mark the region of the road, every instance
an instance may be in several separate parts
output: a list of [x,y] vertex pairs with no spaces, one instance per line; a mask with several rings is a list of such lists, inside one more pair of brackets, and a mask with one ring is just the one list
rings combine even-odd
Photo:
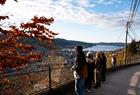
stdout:
[[96,88],[92,88],[91,92],[86,92],[85,90],[85,95],[140,95],[140,65],[135,65],[137,66],[134,66],[123,69],[107,74],[106,79],[106,81],[102,83],[101,88],[95,89]]

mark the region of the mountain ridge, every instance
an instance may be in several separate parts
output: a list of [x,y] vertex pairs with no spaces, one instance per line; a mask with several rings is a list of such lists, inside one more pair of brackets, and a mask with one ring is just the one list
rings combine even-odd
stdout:
[[62,38],[56,38],[55,40],[54,38],[54,43],[57,47],[64,48],[73,48],[77,45],[80,45],[84,47],[85,48],[91,47],[97,45],[106,45],[119,46],[123,46],[126,44],[119,42],[106,42],[92,43],[80,41],[71,40],[67,40]]
[[[116,42],[108,42],[110,43],[106,42],[92,43],[80,41],[71,40],[67,40],[62,38],[56,38],[53,40],[54,44],[53,42],[54,46],[64,49],[69,48],[71,49],[78,45],[80,45],[84,47],[82,48],[86,48],[98,45],[104,45],[119,46],[124,46],[125,44],[124,43]],[[24,38],[20,40],[22,41],[21,42],[31,45],[34,45],[38,47],[41,47],[41,45],[40,41],[36,40],[38,39],[28,38]],[[0,34],[0,40],[4,39],[4,35]]]

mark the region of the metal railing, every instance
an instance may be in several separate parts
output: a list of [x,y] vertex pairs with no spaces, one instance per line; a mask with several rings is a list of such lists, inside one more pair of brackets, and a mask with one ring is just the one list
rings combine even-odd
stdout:
[[[67,67],[61,64],[49,64],[44,66],[43,63],[42,65],[34,66],[32,68],[21,71],[17,71],[10,73],[6,73],[0,72],[0,95],[27,95],[39,93],[43,91],[49,90],[61,85],[65,84],[65,83],[70,81],[73,80],[73,74],[70,67]],[[128,59],[129,63],[133,64],[139,62],[140,62],[140,57],[138,56],[134,57],[132,57]],[[118,67],[120,65],[124,65],[122,63],[118,63]]]
[[18,72],[6,74],[2,73],[1,72],[0,81],[0,95],[28,95],[40,92],[44,90],[48,90],[56,87],[57,86],[61,85],[71,80],[73,80],[73,74],[69,67],[63,67],[53,66],[47,65],[45,69],[33,71],[32,72],[16,73]]

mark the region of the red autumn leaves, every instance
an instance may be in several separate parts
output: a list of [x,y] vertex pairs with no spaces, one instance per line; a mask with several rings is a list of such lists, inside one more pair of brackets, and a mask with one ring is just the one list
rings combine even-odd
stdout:
[[[21,42],[17,42],[22,38],[25,38],[32,37],[37,39],[41,41],[48,40],[50,43],[58,33],[55,33],[49,30],[47,26],[52,24],[54,20],[53,18],[47,18],[43,16],[41,17],[34,16],[34,18],[30,21],[26,23],[21,23],[20,28],[18,28],[15,26],[10,26],[10,28],[9,30],[3,29],[0,25],[0,36],[1,34],[0,43],[0,70],[3,70],[7,68],[17,68],[26,66],[26,65],[32,61],[37,61],[42,57],[40,53],[36,52],[34,52],[31,50],[35,48],[34,47],[29,45],[27,45]],[[8,19],[8,16],[0,16],[0,21],[3,20]],[[4,4],[6,0],[0,0],[0,4]]]
[[[51,41],[54,37],[54,36],[58,34],[59,33],[55,33],[51,31],[47,28],[47,26],[52,24],[54,20],[55,19],[51,18],[48,19],[43,16],[39,18],[40,17],[34,16],[34,18],[29,22],[25,24],[23,23],[22,22],[20,27],[25,31],[28,31],[25,33],[29,36],[31,36],[39,38],[39,40],[43,40],[42,41],[47,39]],[[29,31],[31,32],[28,32]]]
[[[0,4],[3,5],[5,4],[6,0],[0,0]],[[13,0],[17,2],[19,0]]]

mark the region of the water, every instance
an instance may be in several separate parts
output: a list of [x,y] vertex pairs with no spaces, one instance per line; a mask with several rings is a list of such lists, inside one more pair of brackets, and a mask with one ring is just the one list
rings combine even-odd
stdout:
[[120,46],[116,46],[108,45],[98,45],[94,46],[84,49],[84,51],[113,51],[124,48],[125,47]]

